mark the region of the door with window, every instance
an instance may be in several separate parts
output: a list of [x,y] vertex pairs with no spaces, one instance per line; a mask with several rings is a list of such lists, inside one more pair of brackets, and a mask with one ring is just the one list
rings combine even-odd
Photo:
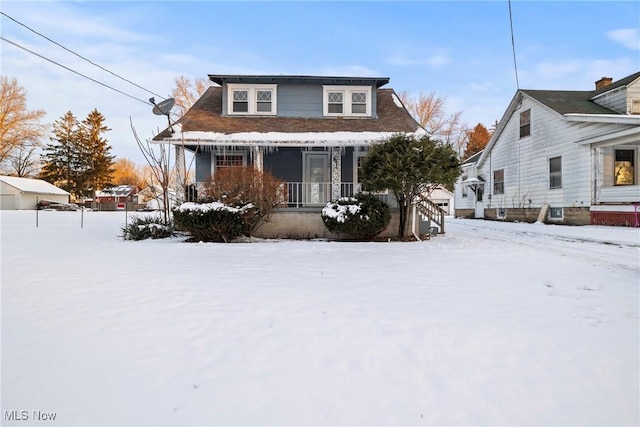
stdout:
[[483,199],[484,185],[477,185],[475,189],[475,195],[476,199],[475,208],[475,218],[482,219],[484,218],[484,203]]
[[306,205],[313,205],[324,204],[329,201],[330,197],[329,166],[329,153],[310,153],[303,154],[303,203]]

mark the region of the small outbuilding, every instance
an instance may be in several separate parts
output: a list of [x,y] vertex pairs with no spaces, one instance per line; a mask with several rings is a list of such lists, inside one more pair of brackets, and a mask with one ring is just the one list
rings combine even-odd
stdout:
[[70,193],[43,180],[5,176],[0,176],[0,210],[36,210],[38,202],[47,202],[67,204],[70,202]]

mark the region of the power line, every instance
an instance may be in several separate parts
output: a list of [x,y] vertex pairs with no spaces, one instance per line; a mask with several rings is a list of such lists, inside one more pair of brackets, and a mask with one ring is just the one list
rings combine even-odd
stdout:
[[26,51],[36,56],[74,73],[78,75],[94,82],[110,89],[131,98],[141,102],[147,105],[154,105],[149,102],[142,100],[106,84],[85,75],[81,73],[50,59],[14,42],[9,40],[2,36],[0,36],[0,39],[8,43]]
[[58,46],[80,58],[101,69],[124,81],[125,81],[145,91],[161,98],[165,98],[163,96],[153,92],[123,77],[90,60],[70,49],[55,41],[33,29],[25,24],[18,21],[14,18],[10,16],[5,13],[0,11],[0,14],[8,18],[32,32],[44,38],[50,42]]
[[515,44],[514,37],[513,24],[512,11],[511,4],[511,0],[508,0],[509,10],[510,25],[511,35],[511,40],[513,56],[514,66],[515,72],[515,76],[517,88],[519,91],[519,87],[518,72],[516,59]]

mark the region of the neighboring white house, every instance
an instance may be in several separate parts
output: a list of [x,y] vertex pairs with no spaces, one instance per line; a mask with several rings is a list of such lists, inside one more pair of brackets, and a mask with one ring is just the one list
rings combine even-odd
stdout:
[[37,209],[37,202],[69,203],[70,199],[70,193],[55,186],[45,181],[37,179],[22,178],[5,176],[0,176],[0,210],[14,210]]
[[[153,186],[149,186],[137,193],[138,201],[138,205],[145,205],[147,209],[154,210],[164,210],[164,200],[162,187],[158,185]],[[180,204],[178,200],[178,193],[172,189],[168,189],[169,209],[172,209]]]
[[566,224],[600,224],[638,226],[640,222],[640,175],[638,169],[640,146],[640,71],[614,83],[610,77],[598,80],[594,91],[518,90],[484,150],[463,163],[461,176],[456,185],[455,196],[456,216],[533,222],[538,220]]

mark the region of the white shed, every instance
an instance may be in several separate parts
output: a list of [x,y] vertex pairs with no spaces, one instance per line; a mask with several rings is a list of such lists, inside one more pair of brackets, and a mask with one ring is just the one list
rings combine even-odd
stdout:
[[48,201],[58,203],[69,203],[70,199],[70,193],[55,186],[45,181],[37,179],[22,178],[5,176],[0,176],[0,210],[15,210],[36,209],[38,201]]

